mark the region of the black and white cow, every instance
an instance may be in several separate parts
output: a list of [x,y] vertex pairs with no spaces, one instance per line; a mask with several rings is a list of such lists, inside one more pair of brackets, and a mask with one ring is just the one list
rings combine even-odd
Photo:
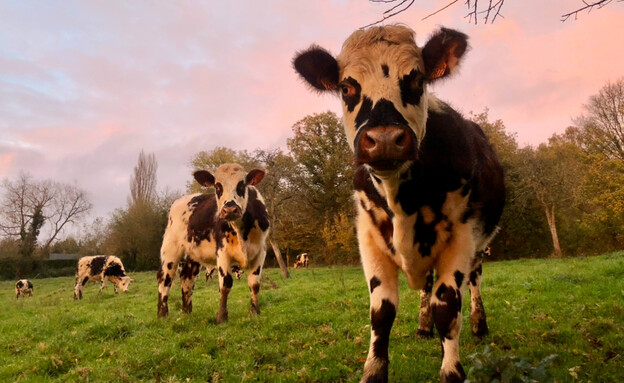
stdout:
[[307,268],[309,263],[309,257],[307,253],[303,253],[296,256],[296,260],[293,266],[294,268],[303,267]]
[[74,296],[74,300],[82,299],[82,294],[84,287],[89,280],[96,282],[100,281],[101,283],[98,295],[101,295],[106,281],[112,282],[114,286],[114,293],[118,294],[118,287],[124,292],[126,292],[130,283],[135,281],[127,276],[123,265],[120,259],[116,256],[98,255],[96,256],[88,256],[80,258],[78,262],[77,269]]
[[32,282],[26,279],[22,279],[18,281],[17,282],[15,288],[16,295],[16,299],[17,299],[22,295],[26,296],[27,295],[32,297],[34,288]]
[[255,186],[263,179],[265,172],[256,168],[247,173],[239,164],[224,164],[217,169],[214,175],[204,170],[194,172],[194,178],[201,186],[215,186],[216,194],[196,194],[184,196],[173,203],[169,216],[169,222],[164,235],[161,250],[161,267],[158,273],[158,317],[165,317],[168,313],[168,297],[178,263],[186,253],[186,263],[180,275],[182,290],[183,311],[188,313],[192,312],[192,295],[196,278],[202,265],[206,265],[207,271],[216,260],[219,278],[219,288],[221,296],[220,308],[217,314],[217,323],[222,323],[228,319],[227,299],[233,283],[232,272],[232,261],[249,270],[248,283],[251,293],[250,311],[254,314],[260,314],[258,298],[261,272],[266,255],[266,240],[269,230],[269,220],[263,199]]
[[[503,170],[497,157],[483,132],[478,125],[463,118],[460,114],[428,92],[429,85],[449,75],[455,70],[467,49],[467,35],[444,27],[433,34],[423,48],[416,46],[413,30],[401,24],[357,30],[344,42],[341,53],[335,57],[326,50],[315,45],[296,54],[293,63],[296,71],[316,91],[336,94],[342,98],[346,136],[355,156],[356,169],[354,183],[357,212],[357,229],[361,258],[370,293],[371,340],[362,382],[386,382],[388,374],[388,349],[389,337],[398,306],[398,270],[402,269],[411,288],[423,290],[423,297],[430,300],[421,312],[419,333],[428,334],[434,322],[441,338],[443,354],[440,376],[442,382],[461,382],[466,377],[459,358],[459,336],[462,318],[461,307],[463,293],[467,283],[479,303],[480,261],[476,254],[484,250],[495,234],[504,203],[505,193]],[[485,323],[485,316],[472,319]]]

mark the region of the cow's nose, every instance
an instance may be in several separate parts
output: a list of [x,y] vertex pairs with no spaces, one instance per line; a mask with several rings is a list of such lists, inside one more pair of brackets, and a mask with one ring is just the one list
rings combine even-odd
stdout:
[[241,217],[242,215],[240,207],[237,205],[232,201],[226,203],[222,209],[221,211],[220,218],[228,220],[233,220]]
[[370,164],[373,168],[386,169],[395,168],[402,162],[411,159],[414,150],[413,146],[414,142],[411,135],[405,127],[397,126],[379,126],[362,132],[356,151],[356,160],[360,163],[365,163]]

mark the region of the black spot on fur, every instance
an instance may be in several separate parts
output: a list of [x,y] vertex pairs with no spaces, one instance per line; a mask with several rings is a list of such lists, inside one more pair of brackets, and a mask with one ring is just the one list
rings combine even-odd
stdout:
[[463,282],[464,278],[464,274],[458,270],[456,272],[455,270],[454,276],[457,288],[459,289],[461,286]]
[[241,196],[239,197],[244,197],[246,185],[244,181],[239,181],[236,188],[237,195]]
[[375,288],[381,285],[381,282],[377,276],[373,276],[370,280],[370,290],[371,294],[372,294]]
[[462,366],[460,362],[456,362],[455,369],[456,367],[457,372],[452,372],[446,373],[442,372],[441,381],[441,382],[450,383],[461,383],[465,381],[466,376]]
[[251,290],[252,288],[252,290],[254,294],[258,294],[258,293],[260,289],[260,285],[256,283],[257,284],[253,284]]
[[375,178],[369,174],[365,167],[359,166],[356,170],[354,178],[354,186],[355,190],[360,190],[364,192],[371,203],[383,211],[385,215],[378,212],[379,220],[373,212],[367,209],[363,201],[360,201],[364,210],[366,210],[374,224],[379,230],[389,250],[393,253],[395,252],[392,239],[393,239],[393,230],[394,230],[392,222],[393,213],[388,206],[387,201],[379,194],[371,180]]
[[435,325],[441,338],[450,338],[449,334],[454,320],[458,318],[458,313],[461,312],[461,298],[458,290],[452,287],[442,284],[436,292],[436,296],[441,302],[441,304],[432,304],[432,312]]
[[361,106],[355,119],[355,126],[356,130],[358,129],[369,119],[373,104],[372,100],[364,95]]
[[219,265],[218,270],[221,277],[225,277],[225,274],[222,268]]
[[92,259],[89,266],[90,266],[90,275],[92,276],[99,275],[102,271],[107,258],[109,258],[106,256],[97,256]]
[[22,281],[19,281],[16,283],[16,287],[21,289],[24,285]]
[[172,281],[171,277],[167,274],[165,278],[164,285],[168,287],[169,286],[171,286],[172,282]]
[[258,266],[254,272],[253,270],[253,274],[256,275],[260,275],[262,266]]
[[88,277],[84,277],[84,279],[83,279],[81,284],[83,285],[81,286],[85,286],[89,279]]
[[33,289],[33,285],[31,281],[27,280],[27,284],[29,289]]
[[361,87],[359,83],[354,79],[350,77],[342,81],[355,89],[355,93],[353,95],[345,96],[343,93],[342,97],[343,101],[347,107],[347,110],[352,113],[356,106],[360,103],[361,97]]
[[258,227],[264,232],[269,228],[269,220],[265,204],[258,198],[258,194],[255,188],[249,186],[248,191],[248,198],[247,207],[243,215],[242,220],[243,225],[242,229],[243,235],[243,240],[247,240],[250,233],[257,223]]
[[437,239],[437,234],[435,230],[436,221],[426,224],[424,221],[423,215],[419,214],[416,220],[414,231],[414,245],[420,244],[419,248],[419,252],[422,257],[430,256],[432,247],[434,246]]
[[415,69],[408,74],[399,79],[399,84],[401,95],[402,102],[404,107],[408,105],[417,105],[419,104],[424,91],[424,77],[421,72]]
[[232,277],[228,272],[223,279],[223,283],[224,287],[229,288],[231,288],[233,284],[233,279]]
[[180,272],[180,278],[183,279],[192,279],[199,274],[200,264],[190,259],[187,259],[187,260],[182,268]]
[[373,344],[373,352],[376,357],[383,360],[388,360],[388,348],[390,332],[396,315],[396,307],[388,300],[383,298],[381,306],[377,309],[371,310],[371,323],[372,329],[375,333],[376,338]]
[[431,271],[427,273],[426,278],[426,282],[424,288],[423,287],[424,292],[429,294],[432,293],[433,287],[433,272]]
[[217,221],[216,212],[217,214],[217,202],[214,194],[201,194],[191,199],[188,204],[189,209],[193,209],[189,218],[187,232],[187,240],[198,244],[203,240],[210,241],[215,226]]
[[104,276],[125,277],[126,275],[123,269],[122,265],[116,262],[111,262],[106,268],[104,272]]
[[389,76],[389,69],[388,65],[384,64],[381,67],[384,77],[388,78]]

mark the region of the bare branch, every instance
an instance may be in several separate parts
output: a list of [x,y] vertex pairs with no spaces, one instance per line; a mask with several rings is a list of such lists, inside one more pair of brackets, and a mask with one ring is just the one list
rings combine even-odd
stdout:
[[[361,29],[376,25],[408,9],[416,0],[393,0],[377,1],[369,0],[370,1],[378,3],[394,3],[392,2],[400,1],[400,3],[388,10],[383,13],[383,18],[377,21],[367,25],[363,26]],[[410,3],[404,6],[405,7],[395,10],[408,2]]]
[[[584,6],[561,16],[561,21],[563,22],[567,21],[570,17],[574,16],[574,20],[578,20],[578,14],[586,9],[589,12],[594,9],[600,9],[613,1],[614,0],[601,0],[590,3],[584,0],[582,0]],[[617,0],[617,2],[623,2],[624,0]]]
[[459,1],[460,0],[453,0],[452,2],[430,14],[421,19],[422,20],[428,19],[428,18],[437,14],[443,11]]

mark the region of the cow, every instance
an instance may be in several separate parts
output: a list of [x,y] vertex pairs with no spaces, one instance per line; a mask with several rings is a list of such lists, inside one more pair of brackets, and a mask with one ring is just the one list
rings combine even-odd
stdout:
[[307,253],[303,253],[296,256],[296,260],[293,266],[294,268],[303,267],[307,268],[308,266],[309,261],[309,257]]
[[[455,110],[428,91],[429,85],[447,77],[456,70],[468,47],[468,36],[458,31],[442,28],[433,33],[422,48],[417,46],[412,28],[402,25],[373,26],[356,31],[344,42],[340,54],[335,57],[326,49],[315,44],[297,53],[292,61],[295,70],[314,91],[338,95],[342,101],[344,128],[355,159],[354,195],[357,212],[356,226],[361,259],[370,295],[371,339],[361,382],[386,382],[388,378],[388,353],[390,332],[398,309],[398,269],[404,273],[411,288],[420,289],[429,302],[420,313],[418,333],[428,334],[434,322],[442,343],[441,382],[460,382],[466,378],[459,356],[459,336],[462,320],[461,305],[465,286],[469,284],[475,301],[481,302],[479,290],[481,264],[475,255],[484,250],[497,231],[505,200],[504,174],[499,160],[483,131],[476,123],[466,120]],[[485,322],[485,315],[470,319]]]
[[17,282],[15,286],[16,298],[17,299],[19,299],[20,295],[22,295],[26,296],[26,293],[27,295],[32,297],[34,288],[32,282],[27,279],[22,279],[18,281]]
[[98,255],[94,256],[86,256],[79,259],[77,266],[76,279],[74,291],[74,300],[82,299],[82,294],[84,287],[89,280],[95,282],[100,281],[101,283],[98,295],[101,295],[106,281],[112,282],[114,287],[114,293],[118,295],[118,286],[124,292],[126,292],[130,283],[134,283],[134,280],[127,276],[122,262],[118,257],[110,255]]
[[204,169],[194,172],[194,179],[202,186],[215,188],[215,194],[194,194],[184,196],[174,202],[171,207],[161,249],[161,265],[157,275],[158,283],[158,317],[168,316],[168,297],[179,261],[186,253],[186,263],[180,275],[182,291],[183,312],[192,313],[192,295],[196,278],[202,264],[208,268],[216,261],[219,279],[220,305],[217,315],[217,324],[228,320],[227,299],[233,283],[232,266],[233,261],[250,271],[247,278],[251,294],[250,312],[255,315],[260,313],[258,297],[261,273],[266,255],[266,241],[269,231],[269,219],[263,198],[255,186],[259,184],[266,173],[262,170],[256,169],[246,172],[240,164],[223,164],[212,174]]
[[233,274],[236,276],[237,280],[240,280],[242,275],[244,272],[244,270],[238,265],[232,265],[232,267],[231,269]]

